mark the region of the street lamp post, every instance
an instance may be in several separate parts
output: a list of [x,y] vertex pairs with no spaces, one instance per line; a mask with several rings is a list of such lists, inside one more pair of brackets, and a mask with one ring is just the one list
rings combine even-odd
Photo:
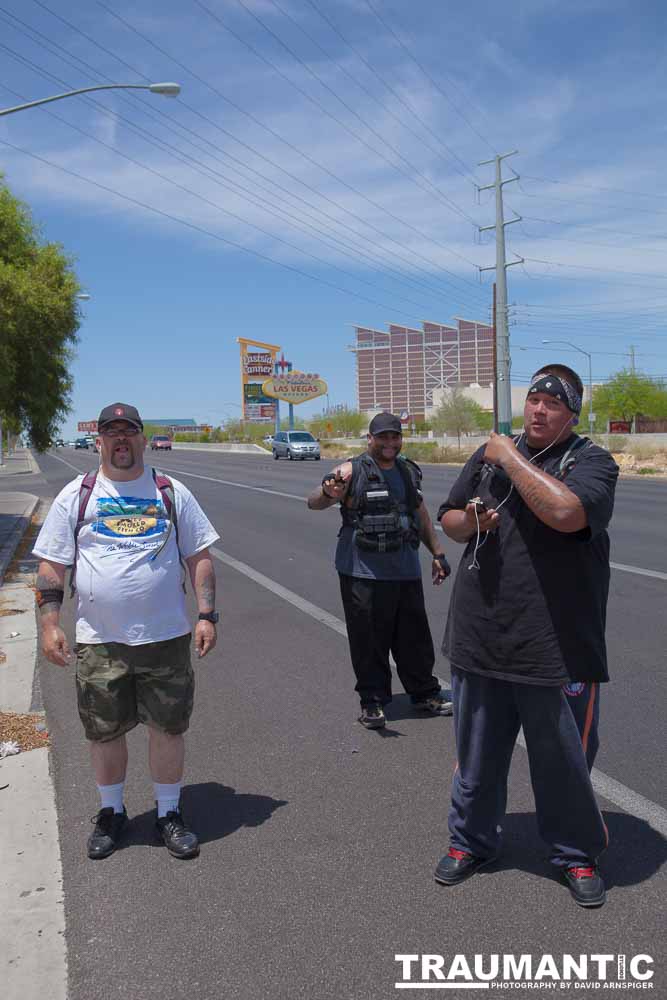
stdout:
[[76,95],[102,90],[123,89],[140,89],[170,97],[177,97],[182,87],[176,83],[156,83],[154,84],[113,84],[99,85],[77,89],[5,109],[0,109],[0,116],[3,116]]
[[589,424],[589,433],[592,437],[595,421],[595,415],[593,411],[593,394],[592,371],[592,354],[582,349],[572,342],[563,340],[543,340],[542,344],[565,344],[569,346],[580,353],[584,354],[588,358],[589,406],[588,418]]

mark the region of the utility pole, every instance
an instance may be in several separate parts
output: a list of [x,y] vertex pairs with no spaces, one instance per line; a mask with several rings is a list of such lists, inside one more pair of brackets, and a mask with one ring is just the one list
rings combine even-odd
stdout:
[[493,430],[498,434],[498,409],[497,386],[497,291],[496,284],[494,281],[493,288],[493,369],[494,374],[493,389]]
[[498,433],[511,435],[512,415],[511,384],[510,376],[511,358],[510,358],[506,271],[507,267],[524,262],[521,257],[507,265],[505,249],[505,227],[522,219],[519,215],[505,223],[504,219],[502,190],[505,184],[511,183],[519,179],[519,174],[506,180],[502,180],[502,160],[519,152],[513,151],[505,154],[500,154],[490,160],[482,161],[478,166],[495,163],[495,180],[493,184],[478,187],[478,191],[494,189],[496,197],[496,223],[491,226],[479,227],[479,233],[495,229],[496,233],[496,263],[494,267],[479,268],[480,272],[495,269],[497,290],[496,297],[496,356],[495,377],[498,412]]
[[630,359],[631,369],[632,374],[635,374],[636,370],[635,365],[635,347],[631,344],[629,350],[630,355]]

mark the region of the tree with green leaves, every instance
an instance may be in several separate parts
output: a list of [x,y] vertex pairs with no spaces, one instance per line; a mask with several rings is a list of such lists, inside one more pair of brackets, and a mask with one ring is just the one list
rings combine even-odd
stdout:
[[346,406],[329,412],[324,412],[308,420],[308,428],[315,437],[347,437],[358,438],[367,428],[369,420],[363,413]]
[[616,419],[630,422],[640,415],[650,419],[662,419],[667,417],[667,389],[664,384],[641,373],[626,369],[622,369],[613,376],[608,383],[595,389],[593,395],[594,412],[605,425],[608,419]]
[[73,264],[60,245],[43,241],[27,207],[16,199],[0,177],[0,417],[27,433],[37,450],[46,450],[69,409],[72,383],[70,368],[80,322],[78,296],[80,287],[73,270]]
[[438,433],[457,436],[459,451],[461,434],[469,433],[485,426],[488,422],[485,412],[477,402],[465,395],[460,386],[452,386],[445,392],[442,402],[431,418],[432,427]]

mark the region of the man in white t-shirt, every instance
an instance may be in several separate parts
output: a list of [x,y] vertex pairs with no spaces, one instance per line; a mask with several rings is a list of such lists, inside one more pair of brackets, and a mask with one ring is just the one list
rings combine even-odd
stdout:
[[209,549],[219,536],[186,486],[143,465],[146,440],[138,411],[132,406],[118,402],[102,409],[98,423],[99,471],[74,480],[56,496],[33,550],[40,559],[37,588],[44,656],[57,666],[66,667],[73,658],[59,620],[67,566],[73,566],[77,602],[75,658],[78,704],[102,804],[87,846],[90,859],[106,858],[114,851],[128,818],[122,796],[127,764],[126,733],[142,722],[149,728],[149,763],[157,805],[156,830],[172,856],[187,859],[199,854],[198,838],[183,819],[179,800],[184,766],[184,739],[193,705],[194,678],[190,660],[190,625],[185,606],[185,568],[189,572],[199,611],[194,637],[198,657],[203,657],[216,645],[215,576]]

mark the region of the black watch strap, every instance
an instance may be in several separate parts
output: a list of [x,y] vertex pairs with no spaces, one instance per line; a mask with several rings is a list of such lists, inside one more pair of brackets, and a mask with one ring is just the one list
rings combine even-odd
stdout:
[[198,620],[203,621],[208,621],[214,624],[217,624],[219,620],[219,613],[215,611],[211,611],[213,612],[199,613]]

